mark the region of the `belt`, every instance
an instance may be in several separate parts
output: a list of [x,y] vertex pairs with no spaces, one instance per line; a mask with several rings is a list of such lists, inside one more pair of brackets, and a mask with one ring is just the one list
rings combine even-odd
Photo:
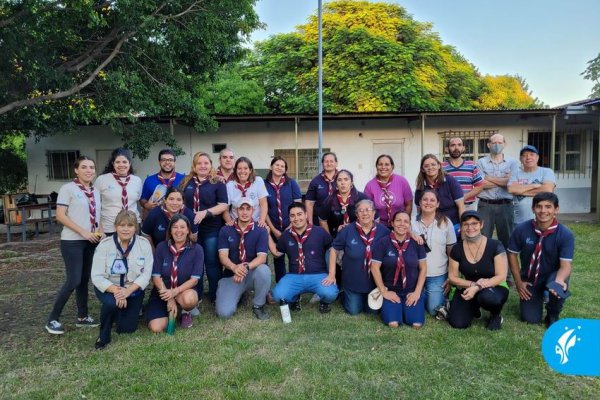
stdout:
[[512,204],[512,199],[503,199],[491,200],[480,198],[479,201],[484,203],[496,205],[503,204]]

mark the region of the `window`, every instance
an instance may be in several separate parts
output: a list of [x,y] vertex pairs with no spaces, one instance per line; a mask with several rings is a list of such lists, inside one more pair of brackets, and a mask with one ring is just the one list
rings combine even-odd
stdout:
[[73,165],[81,153],[77,150],[55,150],[47,152],[48,180],[70,180],[75,178],[73,167]]
[[220,153],[223,149],[227,148],[227,144],[225,143],[220,143],[218,144],[212,144],[212,152],[215,153]]
[[461,138],[465,149],[463,156],[464,159],[473,160],[477,160],[489,153],[489,150],[487,144],[489,137],[499,132],[498,130],[459,131],[454,131],[451,130],[447,131],[438,132],[440,139],[440,153],[444,158],[448,141],[451,138],[457,137]]
[[[298,149],[298,171],[296,171],[296,149],[274,149],[274,156],[281,156],[287,161],[288,167],[288,175],[295,178],[299,181],[309,181],[319,172],[320,162],[318,159],[318,149]],[[324,147],[323,153],[329,152],[331,150]]]
[[[584,173],[584,162],[582,154],[584,154],[584,132],[580,131],[569,131],[567,132],[556,132],[556,138],[554,156],[554,171],[564,173]],[[550,161],[551,131],[528,131],[528,144],[536,146],[540,153],[540,160],[539,165],[545,167],[550,167]]]

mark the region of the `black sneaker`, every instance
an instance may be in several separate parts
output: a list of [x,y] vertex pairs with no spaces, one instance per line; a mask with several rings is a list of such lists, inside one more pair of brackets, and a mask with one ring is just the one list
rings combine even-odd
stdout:
[[260,320],[266,320],[270,317],[268,313],[264,310],[264,306],[256,307],[258,306],[253,306],[252,311],[256,318]]
[[100,338],[97,338],[97,339],[94,346],[96,350],[104,350],[108,344],[108,343],[103,342]]
[[448,311],[445,305],[440,305],[435,311],[435,319],[440,321],[444,321],[447,320],[448,312]]
[[319,311],[321,314],[325,314],[330,312],[331,310],[330,304],[322,302],[321,301],[319,307]]
[[503,321],[503,317],[499,314],[495,314],[497,315],[492,315],[489,320],[486,327],[487,329],[492,331],[499,330],[501,329]]
[[96,327],[100,324],[96,322],[95,322],[93,318],[89,316],[88,316],[81,318],[77,318],[76,325],[76,327]]
[[289,307],[291,311],[301,311],[301,305],[300,301],[297,301],[289,303]]
[[560,318],[557,315],[547,314],[545,318],[545,323],[547,328],[548,328]]
[[49,333],[57,335],[61,335],[64,334],[64,329],[63,325],[59,322],[55,320],[51,320],[53,321],[48,322],[45,328]]

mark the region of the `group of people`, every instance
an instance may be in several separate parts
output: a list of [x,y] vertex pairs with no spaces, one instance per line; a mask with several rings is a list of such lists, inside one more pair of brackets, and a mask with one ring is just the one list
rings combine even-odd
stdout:
[[[63,226],[60,249],[65,261],[66,281],[60,289],[46,327],[49,333],[64,334],[59,315],[72,292],[76,290],[78,317],[75,326],[98,326],[87,310],[89,278],[102,305],[97,349],[110,343],[113,324],[119,333],[134,332],[143,309],[151,332],[165,332],[170,320],[177,319],[182,327],[191,327],[203,294],[205,273],[208,281],[206,297],[221,318],[233,317],[244,294],[252,292],[252,312],[260,320],[269,319],[266,303],[288,304],[293,312],[301,309],[300,295],[313,292],[321,313],[328,313],[337,298],[349,315],[380,312],[382,321],[391,328],[403,325],[422,328],[426,313],[448,321],[453,328],[467,328],[484,310],[489,312],[486,328],[497,331],[503,325],[501,312],[509,294],[509,285],[514,285],[519,296],[521,319],[532,324],[542,322],[544,302],[548,326],[558,319],[566,297],[574,249],[574,235],[556,219],[559,208],[553,171],[538,166],[539,153],[533,145],[520,150],[521,165],[503,153],[505,139],[497,133],[488,139],[489,154],[475,162],[462,158],[466,148],[459,137],[447,142],[448,161],[442,163],[433,153],[422,156],[414,194],[406,178],[394,172],[394,160],[387,154],[376,159],[376,176],[358,192],[351,171],[339,169],[336,153],[325,153],[321,158],[322,171],[310,181],[304,202],[298,183],[287,174],[288,164],[282,157],[273,157],[267,177],[257,176],[251,160],[224,148],[215,169],[209,153],[195,153],[188,175],[176,173],[176,154],[167,148],[157,155],[161,171],[142,180],[133,173],[129,151],[116,148],[103,173],[96,179],[95,161],[81,156],[74,165],[75,179],[61,188],[57,200],[57,219]],[[275,286],[267,260],[269,251],[273,256]],[[144,306],[144,293],[152,280],[152,289]],[[498,240],[491,238],[495,228]]]

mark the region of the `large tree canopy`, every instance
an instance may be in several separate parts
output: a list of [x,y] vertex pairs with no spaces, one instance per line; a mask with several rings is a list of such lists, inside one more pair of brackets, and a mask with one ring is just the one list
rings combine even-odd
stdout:
[[[59,0],[10,0],[0,3],[0,130],[5,134],[27,133],[41,136],[70,131],[79,123],[110,123],[137,155],[144,158],[150,145],[158,141],[176,145],[170,134],[149,121],[156,117],[169,116],[180,118],[202,131],[212,124],[210,116],[197,100],[199,85],[209,84],[221,66],[240,59],[244,51],[241,44],[260,24],[253,8],[255,0],[98,0],[63,1]],[[140,123],[139,116],[147,117]]]
[[[416,21],[399,5],[361,1],[342,0],[326,3],[323,8],[324,108],[327,112],[422,110],[446,110],[494,107],[531,107],[536,103],[527,92],[520,79],[509,76],[483,78],[472,65],[451,46],[445,45],[429,24]],[[317,108],[317,73],[318,19],[314,14],[307,24],[299,26],[294,33],[279,34],[257,44],[253,52],[245,62],[245,76],[258,82],[264,87],[266,105],[273,112],[315,112]]]

